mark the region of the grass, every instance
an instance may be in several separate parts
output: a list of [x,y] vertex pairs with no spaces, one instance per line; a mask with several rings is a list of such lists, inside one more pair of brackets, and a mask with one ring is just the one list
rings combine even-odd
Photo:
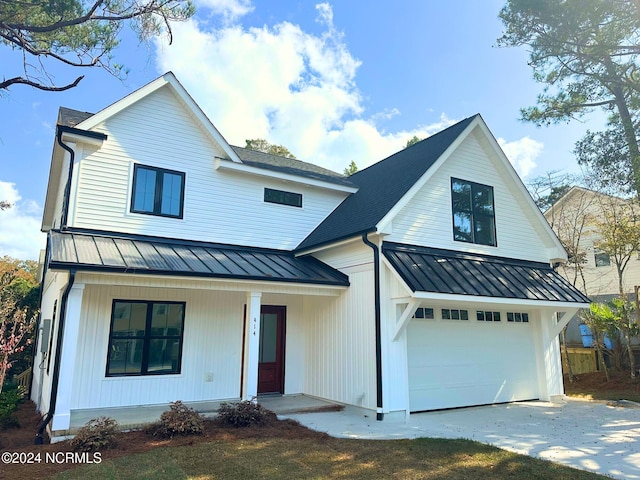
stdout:
[[[380,478],[477,480],[528,479],[580,480],[608,478],[596,474],[509,452],[469,440],[427,439],[383,441],[340,439],[309,430],[293,421],[276,421],[265,427],[233,429],[223,428],[211,422],[206,422],[204,435],[161,440],[141,432],[119,433],[119,441],[115,448],[101,451],[101,464],[85,465],[62,464],[1,465],[0,479],[31,478],[78,479],[191,479],[195,480],[234,479],[374,479]],[[599,400],[628,400],[640,402],[640,379],[632,380],[627,374],[613,371],[611,382],[606,382],[602,373],[583,374],[572,384],[565,382],[567,395]],[[33,447],[33,433],[39,420],[32,403],[25,402],[19,406],[18,419],[22,428],[4,430],[0,434],[0,450],[19,452],[67,452],[72,450],[67,442]]]
[[109,459],[98,465],[85,466],[58,474],[55,479],[181,479],[243,479],[372,479],[387,478],[410,479],[492,479],[535,479],[574,480],[606,478],[595,474],[508,452],[476,442],[464,440],[421,439],[411,440],[377,441],[323,438],[287,439],[275,438],[222,440],[170,448],[159,448],[139,454]]

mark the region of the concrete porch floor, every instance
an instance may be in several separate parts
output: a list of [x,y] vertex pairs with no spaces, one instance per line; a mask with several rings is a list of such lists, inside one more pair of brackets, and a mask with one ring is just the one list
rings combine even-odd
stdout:
[[[127,407],[119,407],[77,410],[72,411],[71,416],[70,433],[85,425],[89,420],[103,416],[115,419],[121,427],[128,429],[138,428],[158,420],[163,412],[169,409],[168,403],[158,405],[143,405]],[[267,395],[258,397],[259,404],[279,415],[295,414],[317,412],[340,411],[344,406],[313,397],[299,394],[295,395]],[[193,408],[207,417],[215,417],[222,401],[212,401],[210,402],[185,402],[187,406]],[[228,399],[227,403],[238,403],[240,399]]]

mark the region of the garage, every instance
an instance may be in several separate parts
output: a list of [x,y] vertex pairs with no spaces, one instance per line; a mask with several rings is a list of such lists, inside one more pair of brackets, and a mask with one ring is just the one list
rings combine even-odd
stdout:
[[534,341],[534,327],[527,312],[483,311],[475,309],[419,308],[408,326],[407,343],[410,411],[414,412],[533,399],[539,398]]

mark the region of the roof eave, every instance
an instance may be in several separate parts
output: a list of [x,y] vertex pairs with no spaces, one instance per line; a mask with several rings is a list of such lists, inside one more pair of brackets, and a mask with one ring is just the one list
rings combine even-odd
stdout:
[[48,269],[54,271],[66,271],[70,270],[101,273],[109,273],[158,276],[179,278],[182,277],[207,279],[236,280],[255,282],[279,283],[309,285],[320,285],[346,288],[350,286],[348,279],[344,281],[330,281],[293,279],[283,278],[269,278],[260,276],[224,274],[206,274],[199,272],[171,272],[164,270],[115,267],[73,263],[51,261],[48,266]]
[[217,170],[256,175],[271,178],[293,182],[300,184],[322,188],[351,194],[357,192],[358,188],[354,186],[349,186],[339,183],[335,183],[321,180],[302,175],[295,175],[268,169],[264,169],[244,164],[239,164],[220,158],[215,158],[214,168]]

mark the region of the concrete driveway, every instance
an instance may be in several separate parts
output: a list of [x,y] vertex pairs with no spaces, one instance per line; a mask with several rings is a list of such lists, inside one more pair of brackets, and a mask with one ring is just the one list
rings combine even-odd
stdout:
[[338,437],[365,439],[392,439],[425,437],[448,438],[466,438],[493,445],[514,452],[528,455],[622,479],[640,479],[640,408],[613,406],[600,403],[569,400],[563,403],[527,402],[415,414],[411,415],[408,422],[386,419],[381,422],[376,421],[374,416],[366,417],[359,410],[348,408],[340,412],[310,413],[283,415],[298,421],[308,427]]

